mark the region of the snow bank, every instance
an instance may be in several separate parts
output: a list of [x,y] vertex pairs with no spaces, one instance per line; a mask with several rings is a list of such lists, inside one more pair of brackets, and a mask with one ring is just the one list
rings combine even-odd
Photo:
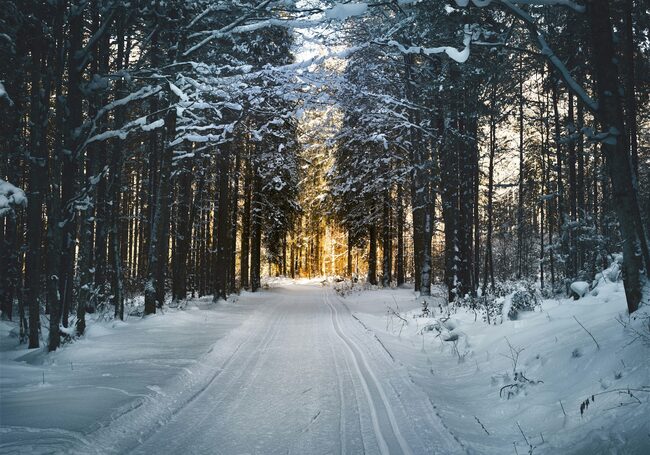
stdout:
[[[627,314],[623,283],[601,278],[593,293],[584,292],[584,283],[577,287],[583,296],[578,302],[570,298],[543,300],[538,310],[522,312],[517,320],[504,319],[501,325],[487,325],[469,308],[445,308],[441,305],[430,305],[431,314],[423,318],[421,305],[411,290],[383,290],[346,295],[344,299],[357,318],[376,335],[398,363],[406,367],[413,381],[424,389],[450,431],[461,441],[468,453],[492,454],[515,453],[549,454],[566,453],[616,453],[635,454],[650,453],[650,439],[647,424],[650,418],[650,309],[646,303],[631,319]],[[602,275],[616,275],[616,263]],[[404,321],[397,318],[396,311]]]
[[249,320],[263,297],[251,295],[236,305],[210,303],[211,298],[190,300],[183,310],[168,308],[153,317],[106,321],[97,313],[87,316],[87,330],[84,336],[48,355],[43,348],[28,350],[25,344],[19,344],[17,322],[0,321],[0,440],[0,453],[108,453],[110,445],[103,446],[95,438],[89,443],[89,434],[97,432],[129,411],[158,400],[162,390],[193,390],[192,385],[205,380],[207,370],[214,370],[214,363],[201,361],[208,355],[218,356],[216,343],[227,344],[232,332],[239,330]]

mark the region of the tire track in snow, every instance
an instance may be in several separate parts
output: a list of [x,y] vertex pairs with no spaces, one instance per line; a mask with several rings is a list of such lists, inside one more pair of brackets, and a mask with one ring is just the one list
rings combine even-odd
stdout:
[[[227,399],[231,400],[242,391],[240,380],[246,373],[251,371],[251,365],[253,364],[254,377],[245,382],[249,385],[259,373],[259,365],[264,360],[262,355],[267,349],[282,327],[281,323],[286,317],[286,313],[280,313],[269,324],[260,341],[253,349],[238,349],[238,353],[249,351],[250,355],[242,362],[245,364],[236,369],[236,373],[230,379],[225,379],[226,384],[216,384],[230,371],[229,367],[237,362],[239,357],[233,354],[229,359],[228,363],[221,368],[210,382],[190,400],[177,409],[172,418],[161,426],[173,424],[176,417],[201,395],[214,386],[218,386],[217,399],[210,399],[210,406],[205,407],[197,421],[196,414],[192,414],[193,426],[196,429],[200,428],[207,418],[215,415],[215,410]],[[180,442],[176,442],[176,447],[186,447],[185,443],[193,439],[194,433],[181,435]],[[155,432],[150,432],[147,438],[140,440],[143,446],[161,432],[159,427]],[[142,447],[137,447],[134,453],[141,453]],[[247,343],[243,342],[240,347]]]
[[[233,383],[237,385],[237,392],[234,394],[240,398],[236,400],[232,400],[233,395],[229,396],[224,392],[222,397],[220,397],[219,402],[220,403],[227,397],[233,401],[236,404],[228,411],[232,412],[239,408],[243,397],[247,396],[251,386],[255,381],[261,372],[264,371],[263,365],[269,360],[268,356],[262,355],[267,351],[269,347],[276,338],[278,334],[283,327],[283,323],[287,316],[286,309],[281,315],[274,320],[273,324],[269,324],[274,328],[272,335],[266,339],[262,348],[258,346],[255,351],[257,357],[248,377],[243,385],[239,386],[237,380]],[[239,378],[249,369],[245,368]]]
[[[207,364],[212,361],[213,352],[221,340],[217,341],[196,364],[198,371],[186,371],[174,380],[174,386],[180,390],[161,399],[157,397],[156,401],[149,396],[132,407],[128,407],[122,412],[109,422],[85,436],[94,441],[92,451],[87,447],[76,447],[69,452],[82,454],[95,453],[101,454],[110,453],[130,453],[136,450],[146,441],[154,437],[160,428],[174,421],[177,415],[201,397],[207,389],[220,379],[222,374],[227,371],[232,363],[236,363],[243,354],[250,353],[249,362],[254,355],[257,349],[245,349],[249,345],[255,343],[258,339],[255,335],[260,332],[247,333],[237,344],[225,360],[217,367],[213,369],[207,369]],[[256,347],[260,347],[273,328],[278,326],[270,323]],[[249,323],[259,319],[262,314],[258,312]],[[188,382],[194,388],[187,389]],[[246,324],[237,329],[241,332]],[[264,320],[269,317],[264,314]]]
[[[383,389],[375,374],[369,365],[366,357],[363,352],[352,339],[345,335],[341,327],[340,316],[335,306],[331,303],[326,289],[323,293],[323,299],[330,309],[333,327],[338,337],[346,347],[352,359],[356,371],[367,399],[370,410],[373,427],[381,453],[385,455],[396,454],[395,449],[399,448],[404,455],[412,455],[410,447],[400,432],[394,413]],[[387,441],[382,430],[379,414],[385,414],[389,421],[382,426],[389,427],[397,443],[397,447],[395,447],[394,441]],[[371,389],[375,391],[381,401],[382,409],[377,408]],[[389,448],[388,442],[394,447]]]
[[[93,445],[82,433],[58,428],[40,428],[21,426],[2,426],[0,429],[0,453],[13,454],[42,454],[61,453],[69,450],[73,450],[73,447],[84,447],[87,453],[91,453]],[[15,433],[20,432],[25,438],[7,442],[2,441],[2,435],[8,433]],[[31,438],[35,434],[39,434],[39,438]]]

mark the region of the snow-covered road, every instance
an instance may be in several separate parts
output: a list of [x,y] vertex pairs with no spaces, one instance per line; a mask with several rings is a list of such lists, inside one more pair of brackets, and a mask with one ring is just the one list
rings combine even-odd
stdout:
[[86,436],[87,445],[95,449],[144,454],[181,453],[209,454],[278,453],[312,454],[347,453],[389,454],[460,453],[463,449],[444,428],[426,395],[412,383],[406,371],[396,365],[372,333],[367,332],[330,288],[311,284],[276,288],[265,294],[268,298],[241,328],[214,347],[223,351],[213,364],[209,355],[201,364],[206,382],[197,381],[189,391],[161,390],[160,400],[170,402],[162,406],[155,400],[106,427]]
[[[598,287],[598,293],[577,301],[551,299],[516,320],[488,326],[470,310],[457,309],[445,319],[445,329],[459,335],[458,343],[446,342],[437,330],[424,330],[439,323],[435,315],[422,316],[420,304],[410,289],[353,290],[340,287],[346,298],[318,282],[281,280],[272,283],[272,289],[234,296],[229,302],[212,303],[210,296],[188,301],[183,308],[167,308],[155,316],[140,318],[135,311],[125,322],[93,318],[85,335],[51,354],[19,344],[10,322],[0,322],[0,454],[302,454],[502,454],[519,445],[518,453],[567,454],[601,453],[648,454],[647,345],[629,342],[644,329],[643,314],[632,332],[611,321],[625,316],[622,283],[608,283]],[[523,351],[517,370],[537,381],[512,398],[502,396],[503,385],[511,384],[512,365],[507,350],[511,344]],[[596,335],[600,348],[576,321],[576,317]],[[591,396],[589,412],[582,412],[580,402]]]

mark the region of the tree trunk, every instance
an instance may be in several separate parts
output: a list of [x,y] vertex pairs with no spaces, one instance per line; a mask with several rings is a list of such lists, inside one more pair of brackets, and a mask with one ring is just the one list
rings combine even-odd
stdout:
[[251,219],[252,180],[252,174],[250,160],[249,158],[246,162],[246,167],[244,177],[244,203],[242,217],[241,244],[240,261],[240,270],[241,282],[240,284],[243,289],[249,289],[249,263],[250,241]]
[[[568,254],[568,243],[566,238],[567,234],[565,227],[565,204],[563,166],[563,158],[561,140],[561,130],[558,104],[559,106],[559,98],[557,84],[557,80],[552,77],[552,97],[554,125],[554,137],[556,156],[556,193],[557,221],[558,233],[562,256]],[[568,275],[568,270],[565,266],[565,275]]]
[[[173,149],[168,144],[164,144],[160,172],[159,183],[155,203],[153,207],[153,222],[151,228],[151,236],[147,260],[147,279],[144,292],[145,300],[145,315],[153,314],[164,304],[165,274],[166,265],[158,262],[162,260],[161,249],[167,250],[168,246],[165,242],[165,224],[168,220],[169,205],[168,201]],[[165,125],[169,142],[173,141],[176,122],[176,109],[170,108],[166,114]]]
[[[229,240],[230,238],[229,251],[229,280],[228,291],[232,293],[237,291],[236,269],[236,259],[237,253],[236,249],[237,241],[238,217],[239,209],[239,188],[241,161],[241,152],[238,148],[235,152],[235,166],[233,174],[230,206],[231,208]],[[286,258],[286,239],[285,237],[284,249]]]
[[219,183],[218,190],[218,212],[216,216],[217,230],[217,241],[216,266],[214,301],[227,298],[227,291],[228,283],[227,276],[229,267],[230,259],[228,251],[230,224],[230,200],[229,188],[230,166],[230,144],[224,144],[218,152]]
[[44,200],[47,193],[48,169],[48,157],[45,125],[48,114],[48,97],[43,90],[41,80],[45,58],[43,51],[45,47],[40,30],[34,30],[34,37],[31,50],[31,97],[30,128],[30,143],[28,153],[29,164],[27,222],[27,249],[25,271],[25,296],[28,302],[29,322],[29,349],[39,347],[39,337],[40,321],[42,257],[43,249],[42,244],[43,222],[42,213]]
[[352,244],[350,230],[348,230],[347,233],[347,258],[346,275],[351,278],[352,276]]
[[377,229],[375,225],[371,224],[368,229],[369,229],[369,242],[368,265],[368,272],[367,279],[369,284],[373,285],[377,285]]
[[[397,277],[396,276],[397,286],[400,286],[405,283],[404,244],[404,228],[405,218],[404,207],[403,188],[402,184],[399,183],[397,193],[397,202],[398,206],[397,213],[397,261],[396,265]],[[351,250],[349,253],[349,268],[351,271]]]
[[389,287],[392,280],[392,242],[391,227],[390,188],[384,190],[382,209],[382,279],[382,287]]
[[178,209],[178,215],[179,225],[177,231],[177,245],[174,252],[173,263],[173,284],[172,288],[173,300],[177,302],[185,299],[187,295],[187,272],[188,268],[187,264],[192,238],[192,228],[195,223],[197,208],[197,197],[202,193],[204,184],[205,176],[201,174],[195,197],[192,196],[192,168],[186,170],[180,177],[179,185],[180,189],[180,203]]
[[594,0],[586,5],[591,28],[593,66],[595,70],[596,90],[599,105],[598,116],[609,135],[601,144],[612,186],[613,197],[623,242],[623,269],[624,285],[629,314],[637,310],[641,299],[641,284],[640,277],[641,261],[637,254],[639,245],[635,215],[638,211],[636,192],[633,183],[634,177],[629,152],[626,146],[626,133],[621,100],[619,92],[617,60],[613,40],[613,30],[610,18],[609,2],[605,0]]
[[495,286],[492,247],[493,225],[493,207],[494,185],[494,163],[496,151],[496,122],[495,118],[496,104],[496,85],[493,83],[489,127],[489,155],[488,172],[487,211],[487,226],[485,244],[485,261],[482,292],[485,296],[489,278],[491,285],[491,291],[494,291]]
[[517,214],[517,278],[521,279],[524,260],[524,250],[523,246],[524,240],[524,185],[524,115],[523,74],[520,56],[519,75],[519,89],[518,100],[519,110],[518,119],[519,141],[518,147],[519,155],[518,197]]
[[252,170],[254,174],[253,178],[252,204],[251,223],[251,245],[250,284],[252,292],[256,292],[261,286],[261,247],[262,225],[262,218],[263,214],[262,207],[262,203],[260,199],[262,184],[261,177],[257,174],[256,170]]

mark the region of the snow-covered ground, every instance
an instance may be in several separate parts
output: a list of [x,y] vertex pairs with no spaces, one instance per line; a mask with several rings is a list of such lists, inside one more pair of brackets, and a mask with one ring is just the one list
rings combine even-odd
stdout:
[[[520,453],[577,454],[650,454],[650,309],[646,303],[633,320],[628,318],[622,282],[598,284],[597,291],[579,300],[567,299],[545,300],[537,311],[520,313],[519,320],[507,320],[498,325],[488,325],[470,309],[447,309],[434,304],[432,317],[422,317],[422,305],[411,290],[379,290],[348,295],[345,300],[353,313],[385,346],[400,367],[406,368],[414,382],[425,391],[448,428],[461,441],[467,453],[486,454]],[[585,328],[595,337],[595,343]]]
[[208,351],[226,335],[244,322],[263,300],[261,296],[245,295],[241,302],[212,304],[210,297],[189,302],[185,310],[166,309],[164,313],[145,318],[129,317],[125,322],[89,320],[87,334],[81,339],[64,346],[54,353],[46,354],[43,349],[27,350],[25,345],[18,345],[16,324],[0,321],[0,453],[50,453],[54,450],[62,453],[85,439],[85,435],[107,425],[111,421],[135,408],[155,401],[165,388],[182,374],[191,375]]
[[[420,317],[420,300],[408,289],[357,291],[340,296],[330,284],[323,286],[319,280],[293,282],[276,280],[263,293],[243,293],[236,302],[213,304],[207,299],[193,301],[183,310],[176,309],[145,319],[133,317],[124,322],[92,322],[86,336],[49,355],[18,346],[10,324],[3,322],[0,340],[0,453],[117,453],[276,454],[374,453],[389,454],[615,453],[644,454],[650,449],[650,347],[634,331],[647,335],[647,321],[640,317],[628,324],[621,283],[605,283],[598,286],[598,296],[542,302],[541,310],[522,314],[519,320],[488,326],[470,310],[453,311],[449,320],[437,306],[429,317]],[[581,405],[588,397],[590,406],[581,413]]]

